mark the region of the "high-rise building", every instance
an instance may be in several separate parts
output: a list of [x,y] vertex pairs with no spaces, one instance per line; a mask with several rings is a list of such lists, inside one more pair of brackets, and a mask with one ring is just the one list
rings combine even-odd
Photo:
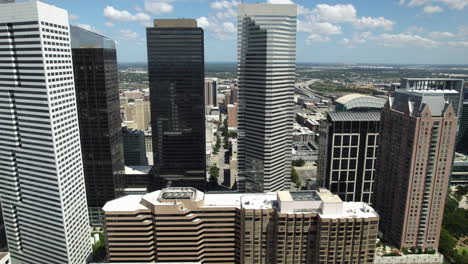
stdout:
[[297,6],[282,4],[240,4],[238,8],[238,67],[239,89],[239,113],[238,117],[239,141],[238,159],[239,175],[238,189],[242,192],[261,192],[282,190],[289,187],[291,172],[291,158],[293,118],[295,70]]
[[205,84],[204,82],[205,88],[204,94],[205,96],[205,105],[209,105],[217,107],[218,106],[217,99],[217,78],[205,78]]
[[461,112],[458,119],[459,127],[457,139],[457,143],[456,148],[457,152],[459,152],[464,154],[468,154],[468,75],[460,75],[456,76],[453,76],[453,78],[463,78],[464,80],[463,99],[461,108]]
[[148,63],[152,126],[154,162],[158,178],[163,185],[180,186],[193,186],[204,190],[206,181],[205,148],[204,77],[204,38],[203,29],[197,26],[196,19],[156,19],[153,27],[147,28]]
[[228,127],[228,129],[237,129],[238,125],[238,116],[237,118],[238,112],[238,105],[236,104],[231,104],[227,105],[227,113],[228,113],[227,117],[228,123],[227,121]]
[[76,102],[68,15],[65,10],[37,1],[0,4],[0,124],[2,133],[0,137],[0,194],[6,231],[12,264],[56,263],[84,264],[91,252],[89,236],[89,223]]
[[194,262],[220,264],[225,263],[241,263],[248,264],[269,263],[292,264],[359,263],[373,263],[377,237],[379,217],[369,205],[359,202],[342,202],[339,197],[324,189],[316,191],[286,191],[249,194],[241,193],[219,194],[207,194],[192,188],[169,188],[143,195],[126,196],[109,202],[103,208],[106,215],[106,237],[109,262]]
[[146,154],[146,145],[145,140],[146,136],[144,132],[140,130],[130,129],[124,126],[121,130],[123,141],[123,145],[124,157],[125,165],[130,166],[144,166],[148,165],[148,160]]
[[371,203],[372,201],[373,187],[375,176],[375,165],[376,155],[380,125],[380,112],[332,112],[328,114],[326,120],[321,121],[320,128],[318,174],[320,185],[328,189],[333,193],[338,194],[342,200]]
[[70,27],[75,85],[75,90],[77,97],[77,104],[83,160],[83,164],[87,194],[88,206],[90,213],[90,220],[92,225],[102,225],[101,208],[106,202],[118,197],[118,191],[122,189],[122,183],[121,176],[124,170],[124,161],[120,117],[119,95],[116,51],[114,41],[108,38],[75,26]]
[[[455,80],[415,80],[411,81],[403,81],[401,87],[395,91],[383,110],[379,145],[378,150],[378,162],[376,166],[376,176],[375,205],[381,218],[381,230],[384,235],[384,239],[400,247],[438,248],[440,230],[451,170],[457,129],[457,112],[455,106],[458,101],[459,93],[456,89],[449,89],[457,82],[463,85],[463,81]],[[442,86],[448,89],[437,89]]]

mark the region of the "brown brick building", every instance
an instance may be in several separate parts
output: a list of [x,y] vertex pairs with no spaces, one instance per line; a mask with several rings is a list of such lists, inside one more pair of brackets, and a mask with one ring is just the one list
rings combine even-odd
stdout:
[[459,80],[409,79],[403,81],[400,89],[396,90],[383,110],[378,161],[376,168],[377,177],[376,198],[375,204],[380,216],[380,228],[384,235],[384,239],[400,247],[438,248],[440,231],[448,185],[457,128],[457,112],[455,108],[460,95],[453,87]]
[[192,188],[170,188],[143,195],[127,196],[108,202],[104,208],[106,219],[106,234],[109,262],[192,262],[226,264],[317,263],[373,263],[378,225],[378,216],[368,204],[357,202],[342,202],[340,198],[326,190],[247,194],[234,193],[230,194],[206,194]]

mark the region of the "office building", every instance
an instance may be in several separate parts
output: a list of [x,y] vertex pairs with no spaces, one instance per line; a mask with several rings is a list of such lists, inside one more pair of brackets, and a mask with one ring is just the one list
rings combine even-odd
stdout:
[[37,1],[0,4],[0,124],[1,128],[0,145],[0,195],[11,260],[13,264],[61,263],[84,264],[91,252],[89,236],[89,223],[77,111],[74,83],[68,14],[65,10]]
[[254,264],[263,263],[305,264],[346,263],[373,263],[378,227],[379,217],[373,209],[366,203],[344,202],[324,188],[317,191],[286,191],[250,194],[240,193],[218,194],[207,194],[192,188],[168,188],[143,195],[126,196],[109,202],[103,208],[106,215],[106,237],[109,262],[169,262],[234,263]]
[[[438,90],[433,84],[440,84],[440,81],[429,81],[424,80],[403,82],[401,88],[396,90],[387,103],[382,113],[381,131],[378,149],[378,162],[376,166],[376,174],[375,205],[381,218],[380,228],[384,235],[384,239],[398,247],[417,247],[438,249],[440,230],[451,170],[457,129],[457,113],[455,105],[459,97],[457,90],[453,89]],[[445,85],[451,85],[459,80],[450,80]]]
[[320,126],[318,174],[320,185],[328,189],[333,193],[338,194],[343,201],[356,201],[372,203],[373,186],[375,177],[375,170],[376,156],[380,126],[380,112],[329,112],[325,121],[321,122]]
[[297,5],[263,4],[239,4],[238,9],[238,57],[239,103],[238,113],[239,149],[238,155],[239,177],[238,189],[242,192],[262,192],[282,190],[289,188],[291,181],[291,157],[293,120],[295,69]]
[[455,153],[455,158],[453,164],[451,177],[450,182],[451,185],[464,185],[468,184],[468,156],[460,153]]
[[[124,117],[123,120],[125,121],[133,121],[129,127],[131,126],[131,128],[146,131],[151,128],[151,120],[150,101],[145,99],[130,99],[129,102],[125,103],[121,105],[122,111]],[[127,122],[125,123],[131,123]]]
[[205,78],[205,82],[204,84],[205,89],[204,93],[205,97],[205,105],[217,107],[218,106],[217,99],[217,78]]
[[114,41],[100,35],[75,26],[70,27],[75,85],[82,151],[83,165],[87,194],[87,198],[91,224],[96,225],[102,224],[102,216],[100,208],[108,201],[118,197],[118,191],[122,189],[122,182],[121,178],[124,168],[124,159],[120,119],[119,92],[118,84],[116,52]]
[[463,94],[463,99],[461,111],[459,118],[459,130],[457,140],[457,145],[456,147],[457,151],[464,154],[468,154],[468,76],[465,76],[465,86]]
[[153,141],[154,163],[156,167],[156,172],[163,186],[193,186],[204,190],[206,181],[205,142],[204,65],[204,36],[203,29],[197,26],[196,19],[156,19],[153,27],[147,28],[147,40],[149,79]]
[[238,116],[237,118],[238,112],[238,105],[236,104],[231,104],[227,105],[227,110],[228,116],[227,114],[228,124],[228,129],[237,129],[238,125]]
[[145,133],[140,130],[130,129],[124,126],[121,131],[122,131],[123,144],[124,156],[125,166],[144,166],[148,165],[148,162],[146,154]]

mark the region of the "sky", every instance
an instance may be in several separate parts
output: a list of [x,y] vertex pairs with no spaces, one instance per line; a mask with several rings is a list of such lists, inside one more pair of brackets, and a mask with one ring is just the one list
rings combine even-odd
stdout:
[[[324,63],[380,63],[403,64],[468,64],[468,0],[349,0],[343,1],[311,0],[262,0],[272,4],[281,4],[294,3],[298,5],[297,44],[297,62]],[[196,18],[199,26],[204,28],[205,36],[205,62],[235,62],[237,57],[237,18],[237,5],[242,2],[235,0],[42,0],[48,3],[69,10],[70,23],[99,33],[116,41],[119,62],[146,62],[146,28],[151,26],[154,18]],[[244,3],[261,3],[261,1],[244,0]]]

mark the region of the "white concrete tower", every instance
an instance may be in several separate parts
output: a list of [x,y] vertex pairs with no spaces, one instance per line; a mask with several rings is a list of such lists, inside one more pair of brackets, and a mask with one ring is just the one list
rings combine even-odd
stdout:
[[84,264],[91,252],[88,213],[82,163],[75,94],[69,31],[68,15],[65,10],[40,2],[32,1],[0,4],[0,195],[8,242],[13,264]]
[[239,119],[238,164],[239,176],[238,189],[242,192],[263,192],[283,190],[289,186],[291,171],[291,157],[295,77],[296,33],[297,5],[280,4],[240,4],[238,8],[238,67],[239,89]]

